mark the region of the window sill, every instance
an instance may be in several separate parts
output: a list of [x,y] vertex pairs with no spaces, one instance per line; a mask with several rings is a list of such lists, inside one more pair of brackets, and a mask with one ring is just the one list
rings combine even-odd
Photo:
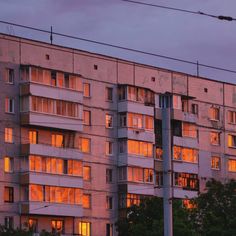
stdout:
[[211,168],[211,170],[216,171],[220,171],[220,169],[218,168]]
[[15,115],[15,112],[11,112],[5,111],[5,113],[11,115]]

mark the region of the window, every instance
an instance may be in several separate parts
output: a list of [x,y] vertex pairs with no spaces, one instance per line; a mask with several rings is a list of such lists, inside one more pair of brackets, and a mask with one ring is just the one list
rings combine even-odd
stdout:
[[33,130],[30,130],[29,133],[29,143],[32,144],[37,144],[38,142],[38,132]]
[[59,234],[64,233],[64,221],[62,220],[53,220],[51,221],[52,233],[55,234]]
[[186,137],[197,138],[197,129],[195,124],[194,124],[183,122],[182,125],[182,135]]
[[5,128],[5,142],[8,143],[13,143],[13,128]]
[[184,112],[188,112],[188,100],[182,99],[181,98],[182,106],[182,111]]
[[211,159],[211,169],[220,170],[220,157],[216,156],[212,156]]
[[174,146],[173,149],[173,159],[176,160],[187,162],[194,163],[198,163],[198,150],[190,148],[182,147],[178,146]]
[[137,167],[128,167],[128,181],[137,182],[143,182],[152,183],[153,181],[153,170],[151,169],[145,169]]
[[234,135],[228,134],[228,147],[236,147],[236,135]]
[[236,160],[230,159],[228,161],[228,171],[235,172],[236,172]]
[[197,115],[198,113],[198,104],[192,104],[191,107],[191,113]]
[[210,119],[213,120],[219,121],[220,119],[220,108],[216,107],[211,107],[209,110]]
[[178,109],[181,110],[182,108],[181,96],[175,95],[173,95],[173,107],[174,109]]
[[44,198],[43,186],[39,185],[31,184],[29,187],[29,200],[33,201],[37,201],[42,202]]
[[57,73],[55,71],[51,71],[51,85],[53,86],[57,86],[57,79],[56,76],[57,78]]
[[106,236],[113,236],[113,224],[106,224]]
[[13,203],[14,201],[14,188],[12,187],[4,187],[4,202]]
[[87,181],[91,181],[91,167],[89,166],[84,166],[83,169],[83,179]]
[[156,178],[155,182],[156,180],[156,185],[159,186],[163,186],[163,172],[156,172]]
[[84,83],[83,86],[83,91],[84,97],[90,97],[91,93],[90,95],[90,84],[88,83]]
[[12,69],[7,68],[6,71],[6,75],[5,79],[6,83],[10,84],[14,84],[14,70]]
[[83,208],[91,208],[91,195],[89,194],[83,194],[82,205],[83,203]]
[[113,128],[113,116],[112,115],[106,114],[106,128]]
[[163,150],[162,149],[157,147],[156,150],[156,159],[161,160],[163,160]]
[[119,87],[118,92],[119,101],[120,100],[125,100],[126,98],[126,87],[122,86],[123,87]]
[[127,168],[125,167],[122,167],[118,168],[118,177],[119,181],[122,181],[127,180]]
[[79,222],[78,225],[78,234],[82,236],[91,236],[91,223],[87,222]]
[[52,134],[51,137],[51,145],[54,147],[64,147],[64,136],[60,134]]
[[174,173],[174,185],[180,187],[181,187],[185,190],[199,191],[199,183],[198,176],[196,174],[182,173]]
[[91,149],[91,140],[88,138],[84,138],[80,137],[79,140],[79,150],[82,152],[86,153],[90,153]]
[[151,169],[144,169],[144,182],[148,183],[152,183],[153,181],[153,170]]
[[152,157],[153,155],[153,147],[152,143],[143,142],[139,141],[132,140],[128,140],[128,153],[130,154],[139,155],[147,157]]
[[119,153],[122,154],[120,153],[125,153],[126,151],[127,145],[127,141],[125,140],[120,140],[119,143]]
[[38,227],[38,223],[37,219],[33,219],[31,217],[28,221],[29,231],[35,233],[39,230],[37,229]]
[[106,142],[106,155],[112,155],[113,153],[113,142],[107,141]]
[[4,218],[4,224],[5,228],[9,229],[13,229],[14,227],[14,218],[12,216],[8,216]]
[[13,172],[13,158],[8,157],[4,157],[4,171],[7,172]]
[[83,113],[83,121],[84,125],[91,125],[91,112],[89,111],[84,110]]
[[113,173],[112,169],[106,169],[106,183],[112,183],[113,180],[113,176],[112,171]]
[[109,101],[113,101],[113,88],[110,87],[106,87],[106,100]]
[[5,98],[5,112],[10,113],[14,113],[14,99],[12,98],[7,98],[9,97]]
[[106,196],[106,209],[112,209],[113,207],[113,198],[110,196]]
[[228,111],[228,123],[235,124],[236,124],[236,112],[234,111]]
[[218,132],[210,132],[210,143],[213,145],[220,145],[220,133]]

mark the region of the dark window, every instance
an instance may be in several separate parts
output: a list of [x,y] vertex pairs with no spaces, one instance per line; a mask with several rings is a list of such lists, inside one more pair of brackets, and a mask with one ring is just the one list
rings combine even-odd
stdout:
[[13,225],[14,221],[13,223],[14,218],[12,217],[5,217],[4,220],[4,224],[5,228],[10,229],[14,228],[13,227]]
[[98,67],[95,63],[94,65],[94,70],[97,70],[98,68]]
[[52,86],[56,86],[57,85],[56,80],[56,73],[57,72],[53,71],[51,73],[51,84]]
[[112,101],[113,99],[113,88],[107,87],[106,90],[106,100],[108,101]]
[[106,183],[111,183],[112,181],[112,169],[106,169]]
[[14,188],[12,187],[5,187],[4,190],[4,202],[6,202],[13,203],[14,201]]

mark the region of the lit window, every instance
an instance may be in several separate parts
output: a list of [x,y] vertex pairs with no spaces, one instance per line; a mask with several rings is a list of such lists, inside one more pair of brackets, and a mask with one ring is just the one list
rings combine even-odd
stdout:
[[13,128],[5,128],[5,142],[9,143],[13,143]]
[[139,155],[147,157],[152,157],[153,155],[153,147],[152,143],[143,142],[139,141],[132,140],[128,140],[128,153],[130,154]]
[[89,194],[83,194],[83,200],[82,198],[83,208],[91,208],[91,195]]
[[91,236],[91,223],[87,222],[79,222],[78,225],[78,234],[82,236]]
[[14,218],[12,216],[8,216],[4,218],[4,225],[6,229],[13,229],[14,227]]
[[220,170],[220,157],[216,156],[212,156],[211,159],[211,169]]
[[14,82],[14,70],[12,69],[7,68],[6,70],[6,74],[5,77],[6,75],[5,79],[6,83],[13,84]]
[[14,188],[12,187],[4,187],[4,202],[13,203],[14,201]]
[[37,230],[38,223],[37,219],[33,219],[31,217],[28,221],[29,231],[35,233],[39,230]]
[[83,113],[83,123],[86,125],[91,125],[91,112],[89,111],[84,110]]
[[236,160],[230,159],[228,161],[228,171],[236,172]]
[[38,132],[36,131],[30,130],[29,133],[29,143],[32,144],[37,144],[38,142]]
[[220,145],[220,133],[218,132],[210,132],[210,143],[213,145]]
[[182,132],[183,136],[187,137],[196,138],[197,136],[197,129],[195,124],[194,124],[183,122],[182,125]]
[[129,128],[133,128],[142,129],[143,127],[143,115],[140,114],[128,113],[128,126]]
[[112,183],[112,171],[113,173],[112,169],[106,169],[106,183]]
[[83,93],[85,97],[90,97],[91,93],[90,95],[90,84],[88,83],[84,83],[83,86]]
[[230,135],[229,133],[228,138],[228,147],[236,147],[236,135]]
[[174,185],[180,187],[181,187],[185,190],[199,191],[199,183],[198,176],[196,174],[184,173],[174,173]]
[[106,209],[112,209],[113,207],[113,198],[110,196],[106,196]]
[[84,166],[83,169],[83,179],[87,181],[90,181],[91,179],[91,167],[89,166]]
[[154,122],[153,117],[149,116],[145,116],[145,129],[152,130],[154,129]]
[[90,153],[91,147],[91,140],[88,138],[84,138],[80,137],[79,140],[79,150],[85,153]]
[[211,107],[209,110],[210,119],[213,120],[219,121],[220,119],[220,109],[217,107]]
[[173,149],[173,159],[176,160],[181,160],[182,158],[182,148],[178,146],[174,146]]
[[180,109],[181,111],[182,107],[181,96],[175,95],[173,95],[173,108],[176,109]]
[[113,128],[113,116],[112,115],[106,114],[106,128]]
[[192,209],[197,207],[196,206],[194,203],[192,203],[190,199],[183,199],[182,202],[183,206],[188,209]]
[[52,233],[55,234],[59,234],[64,233],[64,221],[62,220],[53,220],[51,221]]
[[29,190],[29,196],[31,201],[37,201],[42,202],[43,200],[43,186],[39,185],[31,184]]
[[144,182],[148,183],[152,183],[153,181],[153,170],[151,169],[144,169]]
[[112,155],[113,153],[113,142],[107,141],[106,142],[106,155]]
[[52,134],[51,137],[51,145],[54,147],[64,147],[64,136],[60,134]]
[[236,124],[236,112],[234,111],[228,111],[228,123],[232,124]]
[[8,157],[4,157],[4,171],[7,172],[13,172],[13,158]]
[[[29,157],[29,167],[30,171],[38,171],[38,172],[42,171],[42,158],[41,156],[31,155]],[[45,161],[44,162],[45,164]],[[48,166],[48,163],[47,164]],[[48,168],[47,169],[48,171]]]
[[14,113],[14,99],[12,98],[7,98],[9,97],[5,98],[5,112],[10,113]]
[[106,100],[109,101],[113,101],[113,88],[110,87],[106,87]]
[[178,146],[174,146],[173,149],[173,159],[176,160],[180,160],[186,162],[194,163],[198,163],[198,150],[195,149],[182,147]]
[[163,160],[163,150],[162,149],[157,147],[156,150],[156,159],[161,160]]

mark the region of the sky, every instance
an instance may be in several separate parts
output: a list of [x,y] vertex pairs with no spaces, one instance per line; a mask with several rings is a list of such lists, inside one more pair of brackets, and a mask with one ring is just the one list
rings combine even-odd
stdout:
[[[135,4],[119,0],[7,0],[0,0],[0,20],[16,23],[48,30],[53,26],[53,31],[97,41],[140,50],[153,53],[181,59],[224,68],[236,71],[236,21],[222,21],[208,17]],[[54,36],[53,40],[54,44],[58,44],[121,58],[142,63],[188,73],[196,76],[197,70],[196,66],[155,57],[88,43],[87,42]],[[234,0],[159,0],[137,0],[145,3],[149,3],[173,7],[194,11],[200,11],[215,15],[224,15],[236,18],[236,1]],[[49,42],[49,35],[0,23],[0,32]],[[200,76],[233,83],[236,83],[236,74],[219,71],[200,67],[199,72]]]

